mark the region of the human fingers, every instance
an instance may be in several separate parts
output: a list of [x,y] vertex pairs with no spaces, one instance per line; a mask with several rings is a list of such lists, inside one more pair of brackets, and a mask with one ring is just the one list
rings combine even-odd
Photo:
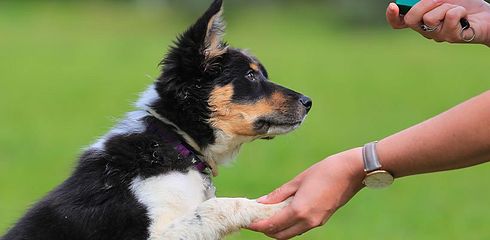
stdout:
[[426,13],[423,17],[423,23],[431,27],[435,27],[439,25],[444,21],[445,17],[447,11],[455,7],[456,7],[456,5],[445,3],[438,7],[437,7],[430,11]]
[[408,26],[404,23],[403,16],[402,18],[399,14],[399,10],[398,6],[394,3],[390,3],[386,11],[386,18],[388,23],[390,24],[392,28],[397,29],[405,28]]
[[299,222],[284,230],[277,233],[271,234],[265,234],[268,236],[272,238],[281,240],[284,239],[289,239],[302,234],[313,228],[308,226],[306,222]]
[[288,182],[284,184],[267,195],[264,196],[258,199],[257,198],[257,202],[265,204],[273,204],[281,202],[294,195],[298,189],[300,187],[305,176],[308,176],[310,169],[307,169]]
[[277,233],[269,235],[267,236],[272,237],[278,239],[289,239],[296,236],[300,235],[314,228],[324,225],[326,222],[331,216],[332,215],[329,215],[325,217],[327,218],[309,219],[305,219],[293,225],[288,228],[281,231]]
[[294,179],[289,182],[276,189],[267,195],[257,199],[257,202],[264,204],[272,204],[279,203],[285,200],[295,194],[300,184],[298,180]]
[[329,209],[330,204],[325,201],[327,192],[325,188],[318,187],[323,183],[322,175],[315,174],[312,172],[309,178],[304,179],[301,187],[298,191],[294,200],[289,206],[292,212],[290,224],[285,224],[278,228],[274,228],[264,233],[269,236],[278,239],[286,239],[303,233],[311,229],[322,225],[326,220],[334,211],[323,210],[325,207]]
[[414,5],[404,17],[405,24],[406,24],[410,27],[415,30],[418,30],[421,22],[422,22],[424,14],[425,14],[430,11],[439,6],[442,4],[441,0],[421,0],[421,1]]
[[296,223],[297,221],[295,217],[295,213],[291,206],[287,206],[269,219],[262,220],[254,222],[247,227],[249,229],[255,231],[264,233],[268,235],[271,235],[281,231],[288,228]]
[[459,42],[463,41],[461,34],[462,28],[460,20],[467,17],[467,12],[465,8],[461,6],[457,6],[447,11],[445,17],[444,23],[442,29],[438,35],[438,39],[434,40],[441,41],[446,41],[452,43]]
[[453,8],[457,7],[456,5],[448,4],[444,4],[435,8],[427,13],[423,17],[423,21],[417,29],[419,33],[428,39],[432,39],[438,42],[444,41],[444,37],[441,33],[444,23],[446,13]]

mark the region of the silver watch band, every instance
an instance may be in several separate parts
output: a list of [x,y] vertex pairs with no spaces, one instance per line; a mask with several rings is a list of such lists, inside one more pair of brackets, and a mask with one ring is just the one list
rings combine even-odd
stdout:
[[377,141],[365,144],[362,150],[364,165],[364,169],[366,173],[381,169],[381,164],[380,164],[378,156],[376,152],[376,145]]

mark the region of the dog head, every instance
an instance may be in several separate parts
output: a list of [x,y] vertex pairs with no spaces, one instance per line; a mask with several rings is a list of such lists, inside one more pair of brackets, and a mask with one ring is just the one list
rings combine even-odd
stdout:
[[266,139],[292,131],[302,123],[311,107],[312,103],[308,97],[269,81],[267,72],[264,66],[254,57],[242,50],[230,47],[222,39],[225,27],[222,18],[222,0],[215,0],[207,11],[185,32],[179,37],[162,62],[162,73],[154,85],[153,90],[157,96],[150,104],[151,109],[177,127],[194,142],[193,147],[202,151],[203,155],[212,155],[213,160],[221,163],[234,157],[242,143],[260,138]]

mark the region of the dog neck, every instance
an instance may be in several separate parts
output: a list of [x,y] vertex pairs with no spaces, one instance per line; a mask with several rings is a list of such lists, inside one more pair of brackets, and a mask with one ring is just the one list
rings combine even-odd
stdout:
[[218,174],[218,164],[217,158],[219,161],[219,155],[215,154],[207,149],[202,149],[191,136],[181,129],[175,124],[166,118],[162,116],[152,109],[149,108],[145,110],[152,116],[166,124],[171,126],[176,129],[176,133],[182,137],[186,143],[196,151],[197,151],[199,155],[203,156],[203,160],[209,165],[212,171],[212,174],[215,178]]

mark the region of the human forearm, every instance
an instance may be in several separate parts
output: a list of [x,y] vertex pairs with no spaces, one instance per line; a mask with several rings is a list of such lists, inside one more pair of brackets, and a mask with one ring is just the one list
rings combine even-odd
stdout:
[[424,122],[381,140],[377,145],[377,151],[384,168],[388,170],[397,177],[466,167],[489,161],[490,159],[490,90],[485,93],[471,99],[453,108],[446,112]]
[[[490,159],[490,90],[453,108],[446,112],[424,122],[381,140],[377,145],[377,152],[383,168],[398,177],[424,173],[465,167],[485,162]],[[323,224],[339,208],[349,201],[363,186],[362,181],[366,175],[363,170],[363,164],[361,148],[355,148],[333,155],[307,169],[290,181],[257,201],[269,204],[278,203],[294,195],[290,205],[276,215],[269,219],[251,224],[249,228],[256,231],[265,232],[268,236],[280,239],[288,239],[296,235]]]

